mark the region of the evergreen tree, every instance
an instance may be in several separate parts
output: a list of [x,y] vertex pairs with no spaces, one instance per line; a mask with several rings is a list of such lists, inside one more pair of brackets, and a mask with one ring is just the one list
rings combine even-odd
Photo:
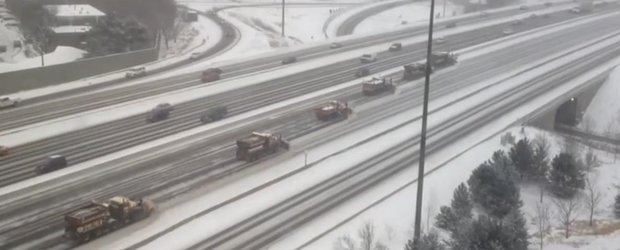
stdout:
[[552,168],[550,172],[550,187],[552,192],[557,196],[563,198],[570,198],[574,196],[579,189],[583,189],[585,185],[585,174],[577,162],[572,154],[563,152],[553,158],[552,163]]
[[443,250],[445,249],[445,245],[440,242],[438,235],[434,232],[430,232],[430,233],[422,235],[418,243],[416,244],[413,240],[409,240],[405,246],[405,250]]
[[518,173],[512,161],[503,150],[498,150],[493,153],[493,154],[490,160],[487,161],[487,165],[488,164],[502,171],[506,176],[515,181],[519,180],[518,179]]
[[527,138],[525,138],[518,141],[510,151],[509,155],[516,168],[520,174],[521,178],[530,178],[535,175],[533,158],[533,151],[532,146],[530,142]]
[[534,146],[532,162],[533,166],[534,179],[538,180],[545,179],[548,171],[549,166],[548,155],[548,150],[542,145],[538,145]]
[[463,182],[455,189],[451,203],[451,207],[454,214],[459,220],[466,219],[472,219],[472,207],[473,207],[467,187]]
[[472,211],[473,205],[469,197],[469,192],[466,185],[462,182],[455,190],[453,194],[453,198],[450,207],[444,206],[440,207],[440,213],[436,216],[436,220],[435,224],[438,228],[446,230],[453,233],[458,229],[458,225],[464,220],[468,220],[472,218]]
[[136,20],[132,18],[128,19],[121,19],[112,14],[103,18],[95,25],[91,29],[86,35],[87,37],[87,43],[86,48],[88,52],[88,56],[99,56],[117,53],[121,53],[139,49],[143,49],[149,47],[149,39],[147,29]]
[[471,193],[472,201],[478,204],[490,214],[496,217],[501,218],[508,214],[512,209],[519,208],[522,204],[520,197],[519,189],[515,181],[506,174],[506,172],[490,165],[489,162],[485,162],[474,170],[468,181]]
[[619,194],[615,197],[615,201],[614,212],[617,218],[620,218],[620,194]]
[[526,221],[523,215],[519,209],[515,209],[510,212],[506,217],[504,221],[504,225],[507,235],[511,238],[509,243],[510,249],[515,250],[527,250],[529,242],[528,241],[528,234],[526,226]]
[[457,227],[455,227],[459,219],[458,218],[454,213],[450,207],[446,206],[442,206],[440,209],[440,213],[435,217],[435,225],[439,228],[450,232],[454,232],[456,228]]

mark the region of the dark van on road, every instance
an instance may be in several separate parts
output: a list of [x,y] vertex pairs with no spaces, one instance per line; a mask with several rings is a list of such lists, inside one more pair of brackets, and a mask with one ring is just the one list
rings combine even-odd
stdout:
[[66,167],[67,165],[67,161],[65,157],[61,155],[52,155],[47,158],[44,162],[44,163],[38,166],[37,166],[36,170],[38,174],[43,174],[55,171]]

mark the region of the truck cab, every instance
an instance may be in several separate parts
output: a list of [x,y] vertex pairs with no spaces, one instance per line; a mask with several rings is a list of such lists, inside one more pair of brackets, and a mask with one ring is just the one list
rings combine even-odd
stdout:
[[20,101],[20,99],[18,98],[13,98],[6,96],[1,96],[0,99],[0,109],[14,107],[18,105]]
[[41,165],[37,166],[36,170],[38,174],[44,174],[64,168],[67,166],[67,161],[65,157],[61,155],[52,155],[47,158]]

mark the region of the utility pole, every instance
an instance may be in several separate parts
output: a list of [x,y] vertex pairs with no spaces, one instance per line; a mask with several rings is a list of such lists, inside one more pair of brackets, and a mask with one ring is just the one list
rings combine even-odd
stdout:
[[282,0],[282,20],[281,35],[284,39],[285,36],[285,0]]
[[419,243],[420,235],[422,204],[423,190],[424,168],[425,161],[426,139],[428,112],[428,108],[430,81],[431,57],[433,32],[434,12],[435,0],[431,0],[431,5],[429,17],[429,26],[427,46],[427,53],[425,75],[425,81],[423,105],[423,110],[421,134],[419,157],[419,167],[417,183],[416,209],[415,214],[414,239],[413,238],[415,244]]

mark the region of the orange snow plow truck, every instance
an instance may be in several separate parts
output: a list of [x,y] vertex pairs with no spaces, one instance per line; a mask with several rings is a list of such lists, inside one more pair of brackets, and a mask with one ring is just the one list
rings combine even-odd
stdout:
[[322,121],[326,121],[342,117],[342,118],[347,119],[350,114],[354,111],[348,107],[348,103],[339,101],[332,100],[318,107],[314,108],[314,112],[317,118]]
[[236,141],[237,146],[236,157],[239,160],[243,160],[249,162],[254,161],[264,156],[271,154],[275,154],[281,148],[288,150],[289,148],[289,142],[283,139],[281,135],[274,135],[266,133],[253,132],[250,136],[240,139]]
[[134,200],[121,196],[117,196],[110,199],[108,203],[101,203],[93,201],[88,205],[65,215],[65,233],[63,237],[80,242],[86,242],[107,233],[150,216],[155,209],[155,205],[152,201],[144,199]]

